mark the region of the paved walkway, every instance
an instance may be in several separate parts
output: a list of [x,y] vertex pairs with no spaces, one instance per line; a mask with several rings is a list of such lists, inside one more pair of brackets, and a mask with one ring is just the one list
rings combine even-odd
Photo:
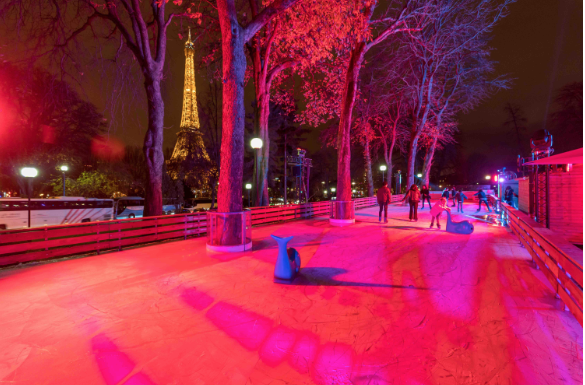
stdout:
[[[204,237],[74,260],[0,271],[0,384],[125,384],[129,385],[202,384],[579,384],[583,378],[583,329],[553,293],[542,272],[533,268],[528,254],[506,229],[477,220],[473,235],[456,235],[428,228],[430,218],[426,209],[420,213],[418,222],[408,222],[406,207],[391,206],[389,224],[377,224],[377,208],[357,211],[357,225],[335,229],[323,218],[253,228],[254,251],[237,254],[206,253]],[[291,285],[278,285],[271,282],[277,247],[270,234],[296,236],[290,243],[300,251],[304,274]],[[465,210],[475,213],[475,206],[468,205]]]

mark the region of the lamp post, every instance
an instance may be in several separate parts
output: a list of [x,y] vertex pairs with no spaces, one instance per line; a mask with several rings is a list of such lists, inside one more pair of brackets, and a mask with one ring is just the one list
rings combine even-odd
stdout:
[[258,150],[262,148],[263,144],[263,143],[262,139],[258,138],[253,138],[250,143],[251,146],[254,150],[255,155],[254,166],[253,179],[255,182],[256,189],[255,191],[256,201],[259,202],[259,194],[261,194],[262,193],[258,191],[259,186],[261,184],[259,180],[260,179],[257,174],[258,170]]
[[31,209],[32,179],[38,175],[38,171],[36,168],[30,167],[25,167],[21,169],[21,175],[29,180],[27,180],[27,184],[28,208],[28,226],[30,229],[31,225]]
[[68,170],[68,166],[66,165],[59,166],[62,173],[63,194],[63,196],[66,196],[66,178],[65,174]]
[[252,184],[248,183],[245,186],[246,189],[248,194],[248,207],[250,207],[250,191],[252,188]]
[[387,166],[386,165],[381,165],[379,168],[381,172],[382,170],[383,179],[383,183],[385,179],[385,171],[387,170]]

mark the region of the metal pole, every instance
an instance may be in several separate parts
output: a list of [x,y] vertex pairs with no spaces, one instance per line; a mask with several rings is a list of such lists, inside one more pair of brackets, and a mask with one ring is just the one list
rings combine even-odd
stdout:
[[63,190],[63,196],[66,196],[66,184],[65,173],[63,170],[62,174]]
[[549,170],[550,166],[549,165],[545,165],[546,171],[546,227],[550,229],[550,207],[549,190],[550,192],[549,185],[549,181],[550,183],[549,176]]
[[248,191],[248,207],[250,207],[250,189],[246,190]]
[[284,151],[284,205],[287,205],[287,166],[288,168],[287,161],[287,134],[285,134]]
[[310,172],[310,168],[311,167],[307,166],[307,170],[306,187],[306,203],[310,202],[309,201],[309,182]]
[[32,185],[31,180],[30,178],[28,181],[28,221],[28,226],[30,229],[31,225],[31,183]]
[[[258,150],[256,149],[254,149],[254,157],[253,176],[253,183],[252,187],[254,192],[253,196],[254,195],[256,198],[257,194],[257,179],[258,179],[256,175],[257,169]],[[250,201],[249,203],[249,207],[251,207],[250,205]]]

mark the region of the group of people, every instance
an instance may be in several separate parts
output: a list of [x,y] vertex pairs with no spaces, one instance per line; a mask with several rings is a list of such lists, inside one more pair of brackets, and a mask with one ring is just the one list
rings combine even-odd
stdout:
[[[463,213],[463,203],[468,197],[463,193],[462,189],[457,190],[453,187],[450,191],[447,187],[442,192],[441,200],[437,202],[431,207],[429,188],[424,184],[420,190],[417,185],[413,184],[407,192],[401,202],[408,201],[410,207],[409,216],[409,221],[418,221],[418,204],[422,199],[422,209],[424,209],[424,204],[426,200],[432,217],[430,228],[432,228],[436,219],[438,228],[440,229],[439,218],[444,210],[450,211],[448,201],[451,195],[452,203],[452,207],[457,206],[457,212]],[[380,207],[379,216],[379,222],[382,222],[382,213],[384,213],[384,223],[388,223],[387,216],[387,210],[391,197],[391,193],[387,182],[383,182],[382,186],[377,193],[377,200]],[[489,206],[486,193],[481,188],[474,196],[478,196],[479,204],[478,213],[481,209],[481,204],[484,203],[488,211],[491,213],[491,209]]]

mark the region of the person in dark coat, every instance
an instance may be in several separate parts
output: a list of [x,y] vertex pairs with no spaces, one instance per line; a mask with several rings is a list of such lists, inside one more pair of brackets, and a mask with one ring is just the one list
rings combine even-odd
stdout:
[[382,211],[384,211],[384,223],[388,223],[387,217],[387,213],[388,205],[390,202],[391,192],[387,186],[388,182],[384,181],[381,188],[377,192],[377,200],[380,207],[379,216],[379,222],[383,221],[382,220]]
[[456,187],[452,187],[451,194],[452,203],[452,207],[455,207],[456,205],[456,196],[457,192],[455,188]]
[[430,196],[430,192],[428,187],[425,185],[423,185],[421,189],[422,203],[422,207],[424,210],[424,206],[425,200],[426,199],[428,203],[429,209],[431,208]]
[[457,212],[459,212],[463,213],[463,204],[465,199],[468,199],[466,195],[462,192],[462,189],[459,189],[456,195],[457,207]]
[[483,190],[481,189],[473,196],[478,196],[479,202],[479,207],[477,211],[479,212],[481,209],[481,203],[484,202],[489,212],[491,213],[491,208],[490,208],[487,200],[487,196]]
[[409,221],[415,220],[413,221],[418,221],[417,213],[418,205],[421,195],[417,185],[413,184],[405,196],[403,200],[408,200],[410,206],[409,217]]
[[448,188],[444,188],[444,189],[441,196],[442,198],[446,198],[447,202],[449,198],[449,192]]

